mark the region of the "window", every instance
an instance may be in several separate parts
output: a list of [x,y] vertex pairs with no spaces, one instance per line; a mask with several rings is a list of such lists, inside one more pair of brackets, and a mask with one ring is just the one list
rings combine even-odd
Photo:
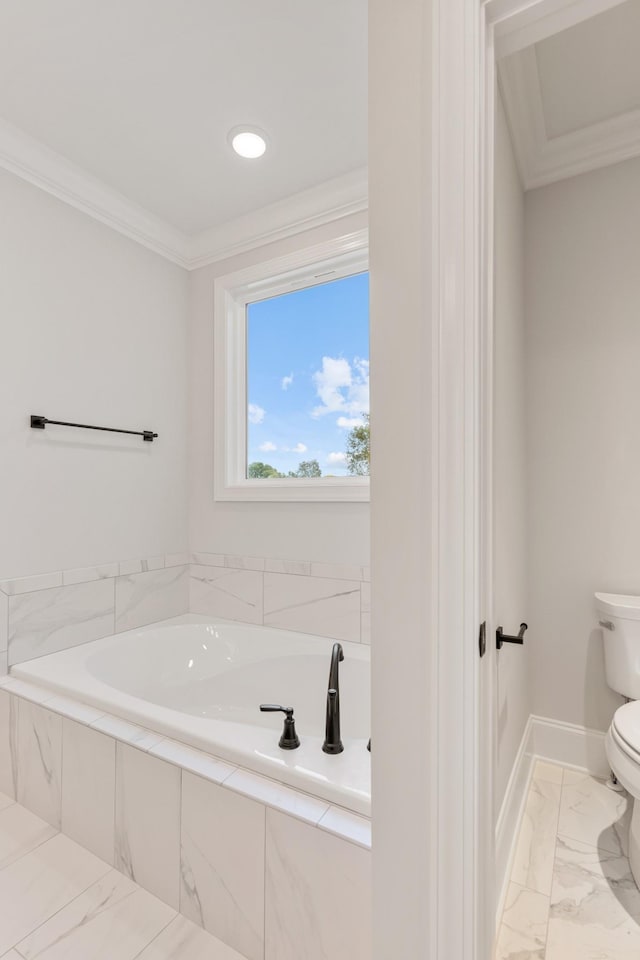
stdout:
[[369,299],[365,234],[359,234],[221,279],[216,284],[215,310],[216,395],[215,494],[217,499],[266,500],[368,500],[369,448]]

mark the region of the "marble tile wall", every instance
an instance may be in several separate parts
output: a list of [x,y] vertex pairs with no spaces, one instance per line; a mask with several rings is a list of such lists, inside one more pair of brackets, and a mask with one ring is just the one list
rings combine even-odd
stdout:
[[188,612],[189,595],[188,554],[170,554],[163,556],[117,562],[16,579],[0,581],[0,677],[11,665],[160,620]]
[[244,622],[356,642],[370,643],[370,609],[371,597],[369,568],[355,565],[335,564],[242,557],[197,552],[192,555],[190,574],[190,612],[223,617]]
[[[76,904],[78,916],[90,913],[103,901],[127,906],[132,880],[249,960],[349,960],[370,958],[371,880],[371,824],[368,819],[108,715],[11,677],[0,680],[0,790],[51,825],[51,831],[29,841],[44,842],[59,829],[117,870],[100,877]],[[39,955],[40,946],[53,942],[63,929],[54,918],[29,944],[29,957]],[[0,847],[0,861],[24,854],[18,843],[13,850]],[[46,889],[55,912],[57,891]],[[48,883],[44,863],[41,884]]]
[[0,581],[0,676],[5,675],[11,665],[181,614],[190,612],[350,641],[370,643],[371,571],[365,566],[234,556],[195,552],[121,561],[9,580]]

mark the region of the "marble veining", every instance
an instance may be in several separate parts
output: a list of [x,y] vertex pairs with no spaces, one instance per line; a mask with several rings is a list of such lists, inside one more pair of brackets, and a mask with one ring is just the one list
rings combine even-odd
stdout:
[[169,764],[125,744],[118,742],[116,752],[115,844],[114,866],[138,883],[177,910],[179,901],[180,811],[180,771]]
[[189,605],[188,593],[189,585],[187,569],[184,565],[121,576],[115,579],[115,632],[122,632],[157,621],[167,619],[187,612]]
[[560,802],[561,785],[534,778],[531,783],[522,820],[511,879],[519,885],[544,894],[550,894]]
[[360,642],[360,581],[354,581],[264,573],[264,623],[268,626]]
[[301,960],[300,944],[305,944],[304,960],[360,960],[371,956],[371,853],[353,844],[345,844],[329,834],[273,810],[267,810],[266,864],[265,960]]
[[18,735],[17,740],[18,768],[16,797],[18,801],[59,830],[61,821],[62,741],[62,718],[39,705],[18,699]]
[[507,892],[501,928],[499,934],[496,952],[496,960],[545,960],[545,951],[549,906],[549,898],[537,892],[528,890],[515,883],[511,883]]
[[260,804],[230,792],[219,786],[185,772],[182,790],[181,883],[180,909],[182,913],[251,960],[264,960],[264,856],[265,812]]
[[63,908],[40,927],[17,944],[18,952],[27,960],[64,960],[72,956],[83,957],[91,956],[91,960],[133,960],[146,945],[173,919],[174,911],[113,869]]
[[[527,841],[533,846],[539,835],[542,852],[530,853],[523,865],[527,867],[534,861],[549,863],[549,846],[553,844],[550,890],[546,894],[514,881],[517,875],[524,879],[526,884],[539,883],[540,871],[525,869],[517,857],[507,895],[494,960],[637,960],[640,957],[640,893],[632,877],[626,852],[629,825],[629,803],[626,795],[611,791],[603,782],[583,772],[565,769],[560,777],[559,767],[538,763],[527,800],[527,815],[530,817],[531,826],[523,825]],[[560,790],[560,810],[555,836],[550,837],[550,812],[540,800],[542,778],[547,780],[544,792],[548,799],[550,787]]]
[[625,794],[612,791],[602,782],[588,775],[566,770],[564,776],[558,830],[560,835],[584,842],[616,854],[628,855],[628,837],[631,809]]
[[194,960],[246,960],[239,953],[204,931],[182,916],[178,915],[139,956],[137,960]]
[[5,960],[170,960],[246,960],[240,954],[113,869],[9,798],[0,795],[0,956]]
[[109,870],[108,866],[61,834],[57,834],[4,869],[0,871],[0,953],[15,946],[38,926],[51,917]]
[[0,791],[15,800],[17,793],[17,700],[5,690],[0,688]]
[[78,584],[9,596],[8,658],[11,665],[107,636],[114,632],[114,581],[110,579]]
[[260,571],[235,569],[224,567],[192,564],[190,582],[190,608],[192,612],[216,616],[256,624],[263,624],[263,575]]
[[640,957],[640,893],[633,879],[627,857],[559,836],[557,847],[549,922],[547,960],[623,960]]

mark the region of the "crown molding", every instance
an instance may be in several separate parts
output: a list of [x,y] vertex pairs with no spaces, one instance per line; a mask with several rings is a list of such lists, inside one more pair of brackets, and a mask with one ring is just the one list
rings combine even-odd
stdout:
[[30,183],[178,265],[191,270],[366,210],[368,205],[366,168],[362,168],[226,223],[190,237],[29,135],[5,121],[0,120],[0,167]]
[[254,211],[227,223],[206,230],[192,238],[191,254],[189,258],[189,269],[195,269],[283,239],[357,213],[366,212],[368,208],[367,168],[360,168],[349,173]]
[[64,157],[9,123],[0,119],[0,167],[36,186],[111,228],[183,267],[188,267],[189,240],[183,233],[141,207]]
[[502,0],[492,12],[492,20],[495,24],[495,46],[497,59],[509,56],[536,43],[604,12],[627,0],[546,0],[542,3],[529,0]]
[[528,190],[640,156],[640,110],[635,110],[589,126],[552,138],[547,136],[535,49],[532,45],[515,56],[499,61],[499,83],[512,137],[514,150],[524,189]]

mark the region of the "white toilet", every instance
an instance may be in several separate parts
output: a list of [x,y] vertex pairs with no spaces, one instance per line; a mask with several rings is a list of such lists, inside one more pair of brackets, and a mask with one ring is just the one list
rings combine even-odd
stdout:
[[632,701],[620,707],[615,713],[605,741],[607,758],[614,774],[633,799],[633,808],[629,841],[629,854],[631,869],[637,886],[640,887],[640,608],[640,596],[626,596],[598,593],[594,597],[604,640],[605,671],[608,686]]

